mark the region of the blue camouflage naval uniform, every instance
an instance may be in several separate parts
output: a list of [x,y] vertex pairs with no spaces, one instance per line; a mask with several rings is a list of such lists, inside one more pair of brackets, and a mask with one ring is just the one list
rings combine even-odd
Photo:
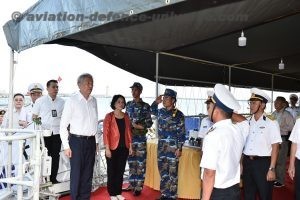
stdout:
[[133,190],[137,191],[141,191],[143,187],[145,177],[146,163],[146,134],[148,130],[147,128],[151,127],[153,123],[151,118],[150,105],[142,101],[142,98],[139,102],[129,101],[126,105],[126,111],[130,118],[131,122],[142,125],[145,129],[136,129],[132,128],[132,147],[133,151],[132,155],[128,157],[129,171],[129,180],[130,184],[133,188]]
[[156,115],[158,120],[158,167],[160,174],[161,178],[160,185],[160,190],[163,198],[173,199],[177,198],[178,172],[178,163],[179,159],[175,157],[175,152],[177,149],[181,149],[183,144],[185,140],[185,124],[184,117],[183,113],[176,108],[169,110],[165,108],[158,109],[158,105],[154,101],[151,107],[152,114]]

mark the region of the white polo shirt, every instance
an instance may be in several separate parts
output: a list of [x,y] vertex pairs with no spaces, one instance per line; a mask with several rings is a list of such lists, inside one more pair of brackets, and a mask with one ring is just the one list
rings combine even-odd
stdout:
[[300,118],[296,120],[296,123],[293,129],[289,138],[290,141],[297,144],[296,154],[296,158],[299,159],[300,159]]
[[283,142],[282,141],[280,133],[280,129],[277,121],[269,119],[266,115],[263,114],[257,121],[255,120],[254,116],[250,117],[249,121],[250,127],[249,132],[243,153],[246,155],[257,156],[271,156],[272,146],[272,144],[279,143]]
[[[64,108],[64,104],[65,102],[62,98],[58,97],[54,100],[48,95],[41,97],[37,99],[32,109],[32,114],[37,115],[41,117],[42,127],[44,129],[50,130],[53,131],[53,135],[59,134],[60,123],[61,119],[62,112]],[[57,116],[53,116],[53,111],[55,111]]]
[[[78,92],[69,98],[66,102],[62,116],[60,128],[60,135],[64,149],[69,149],[69,140],[68,138],[69,134],[67,130],[68,125],[70,124],[70,133],[78,135],[87,136],[94,136],[97,132],[98,120],[98,116],[97,103],[96,98],[90,96],[87,101],[80,92]],[[96,141],[97,143],[97,136]]]
[[248,130],[249,126],[248,122],[246,120],[240,123],[234,124],[232,123],[231,119],[227,119],[218,122],[213,125],[207,135],[205,136],[202,149],[203,153],[200,165],[202,169],[201,177],[203,180],[203,174],[204,168],[216,170],[214,188],[227,188],[232,186],[240,182],[240,161],[245,141],[244,136],[243,130]]

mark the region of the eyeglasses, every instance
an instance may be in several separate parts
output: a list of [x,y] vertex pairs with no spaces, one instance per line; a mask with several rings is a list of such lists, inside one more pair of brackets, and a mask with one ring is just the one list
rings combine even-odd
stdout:
[[256,105],[256,102],[260,102],[258,101],[248,101],[248,105]]

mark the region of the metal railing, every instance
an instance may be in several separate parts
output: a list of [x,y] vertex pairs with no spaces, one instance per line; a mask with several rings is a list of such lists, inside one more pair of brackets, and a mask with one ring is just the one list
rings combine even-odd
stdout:
[[[9,146],[14,141],[18,141],[18,160],[17,175],[14,177],[11,176],[11,173],[6,173],[7,177],[0,180],[0,182],[8,184],[7,193],[12,194],[13,193],[12,189],[11,184],[17,185],[17,199],[19,200],[23,199],[23,187],[26,186],[31,188],[31,192],[27,193],[32,196],[26,197],[35,200],[39,200],[39,192],[41,164],[41,147],[40,143],[42,131],[38,130],[10,129],[0,129],[0,133],[4,133],[0,138],[0,142],[4,143],[7,142]],[[32,158],[30,159],[30,163],[24,163],[23,160],[24,144],[25,140],[32,140],[32,145],[31,152]],[[33,180],[25,180],[24,177],[26,169],[25,168],[26,164],[33,167]],[[12,161],[11,160],[12,156],[12,148],[7,148],[9,149],[8,154],[8,161]],[[8,169],[11,169],[12,163],[8,162],[7,165]],[[11,135],[16,133],[23,133],[25,134]],[[4,193],[1,199],[7,195]],[[7,171],[10,172],[10,170]]]

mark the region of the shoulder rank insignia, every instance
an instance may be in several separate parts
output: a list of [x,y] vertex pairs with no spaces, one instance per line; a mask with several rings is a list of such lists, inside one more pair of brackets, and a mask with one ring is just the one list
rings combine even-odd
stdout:
[[275,120],[275,117],[272,115],[267,115],[267,119],[268,118],[273,121]]
[[215,127],[211,127],[207,132],[206,134],[208,134],[214,130],[215,130]]
[[28,104],[23,107],[28,107],[32,104]]

